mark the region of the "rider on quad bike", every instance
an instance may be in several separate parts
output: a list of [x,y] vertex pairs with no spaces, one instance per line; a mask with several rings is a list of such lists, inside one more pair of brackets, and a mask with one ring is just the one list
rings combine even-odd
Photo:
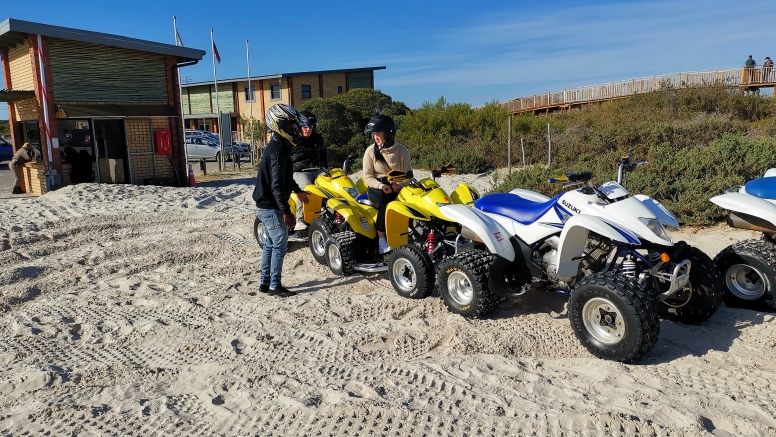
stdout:
[[375,221],[378,237],[378,252],[382,254],[390,252],[391,248],[388,244],[386,238],[385,214],[388,203],[394,200],[398,197],[400,189],[399,184],[388,181],[388,176],[391,171],[401,171],[409,178],[413,177],[409,153],[406,147],[395,141],[396,125],[391,117],[384,115],[378,115],[370,120],[363,131],[372,137],[374,143],[366,149],[363,160],[363,178],[368,188],[367,191],[369,199],[377,210],[377,217]]

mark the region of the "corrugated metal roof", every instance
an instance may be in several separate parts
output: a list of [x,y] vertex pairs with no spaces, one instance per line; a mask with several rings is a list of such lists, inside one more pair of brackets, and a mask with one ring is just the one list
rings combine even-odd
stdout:
[[204,57],[205,51],[196,49],[115,35],[37,23],[10,18],[0,23],[0,50],[11,48],[24,42],[28,34],[45,36],[104,45],[160,54],[176,56],[179,62],[198,61]]
[[[251,76],[251,81],[257,80],[280,79],[278,78],[306,75],[326,74],[335,73],[344,73],[379,70],[386,69],[385,65],[376,67],[367,67],[348,69],[313,71],[304,72],[284,73],[271,75],[257,76]],[[249,77],[247,77],[228,79],[219,79],[217,83],[247,82]],[[205,81],[203,82],[199,82],[180,85],[185,88],[188,87],[212,84],[214,81]]]

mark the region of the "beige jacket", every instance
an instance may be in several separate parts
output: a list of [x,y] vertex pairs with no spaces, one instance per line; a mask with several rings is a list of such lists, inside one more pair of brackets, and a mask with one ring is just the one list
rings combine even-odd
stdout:
[[384,149],[381,152],[386,162],[376,161],[374,152],[375,144],[373,144],[366,149],[363,160],[363,167],[362,176],[367,186],[380,191],[385,184],[377,178],[385,178],[390,170],[398,170],[408,172],[412,170],[410,156],[406,147],[396,142],[390,148]]
[[11,161],[10,160],[10,165],[18,166],[22,166],[26,163],[39,158],[40,154],[37,150],[31,147],[29,149],[24,147],[20,147],[15,153]]

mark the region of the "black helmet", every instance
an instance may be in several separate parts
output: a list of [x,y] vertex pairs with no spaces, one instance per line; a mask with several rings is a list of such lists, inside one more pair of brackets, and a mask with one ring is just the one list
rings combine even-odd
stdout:
[[305,125],[308,127],[313,128],[317,127],[317,117],[310,111],[305,110],[299,112],[300,118],[303,126]]
[[396,126],[395,122],[391,117],[384,115],[379,115],[369,120],[363,132],[366,134],[370,134],[376,132],[386,132],[386,138],[385,145],[388,147],[392,146],[394,142],[394,138],[396,131]]
[[299,142],[300,136],[300,127],[302,123],[299,114],[294,107],[284,104],[276,104],[268,109],[266,116],[265,122],[268,129],[289,141],[295,146]]

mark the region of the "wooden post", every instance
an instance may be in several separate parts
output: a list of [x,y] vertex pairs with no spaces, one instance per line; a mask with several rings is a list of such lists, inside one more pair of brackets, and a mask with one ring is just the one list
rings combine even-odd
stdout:
[[551,163],[551,140],[550,127],[550,123],[547,124],[548,140],[548,168],[550,167]]
[[511,145],[512,123],[512,114],[509,114],[508,119],[508,175],[511,175]]
[[524,170],[526,166],[525,157],[524,146],[523,139],[521,136],[520,143],[521,143],[522,157],[523,164],[523,168]]

